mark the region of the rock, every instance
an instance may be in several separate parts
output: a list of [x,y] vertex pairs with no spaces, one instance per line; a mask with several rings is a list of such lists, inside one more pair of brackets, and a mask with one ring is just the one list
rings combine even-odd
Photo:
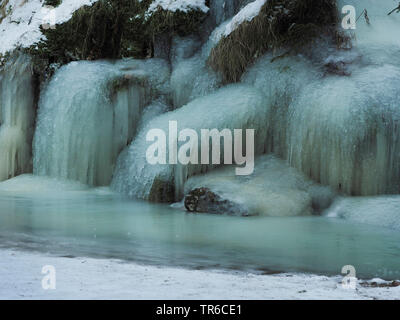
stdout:
[[243,208],[241,206],[223,198],[209,189],[207,188],[196,188],[186,195],[184,200],[185,208],[190,212],[202,213],[219,214],[223,214],[245,216],[251,215]]
[[290,168],[285,161],[278,159],[271,155],[266,155],[255,158],[255,169],[253,174],[249,176],[236,176],[234,166],[227,166],[202,175],[193,176],[185,183],[185,208],[191,212],[205,212],[215,214],[223,214],[243,216],[252,216],[256,215],[277,217],[288,216],[297,216],[319,214],[331,204],[335,195],[329,188],[321,186],[309,180],[294,168]]
[[343,62],[343,61],[342,61],[335,62],[330,62],[326,64],[325,65],[326,73],[329,74],[333,74],[343,76],[350,76],[351,74],[347,69],[346,63]]

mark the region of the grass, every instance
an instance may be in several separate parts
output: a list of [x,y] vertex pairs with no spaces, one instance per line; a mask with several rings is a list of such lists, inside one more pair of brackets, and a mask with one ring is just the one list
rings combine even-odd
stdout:
[[0,5],[0,24],[6,16],[10,13],[9,10],[12,10],[11,6],[7,8],[7,6],[9,2],[9,0],[3,0]]
[[212,51],[208,62],[214,70],[221,73],[226,83],[238,82],[246,69],[257,58],[268,51],[274,51],[281,48],[285,49],[290,53],[297,53],[309,47],[317,39],[323,35],[330,35],[334,40],[337,36],[336,27],[338,21],[336,0],[268,0],[262,8],[259,15],[249,22],[244,22],[228,36],[222,38],[216,47]]

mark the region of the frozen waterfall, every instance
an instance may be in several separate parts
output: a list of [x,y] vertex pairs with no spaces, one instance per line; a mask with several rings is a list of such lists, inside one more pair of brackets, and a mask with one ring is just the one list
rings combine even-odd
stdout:
[[35,119],[35,83],[33,77],[31,62],[29,57],[20,53],[16,53],[14,57],[6,65],[0,72],[0,182],[23,173],[27,173],[32,171],[31,149],[34,123]]
[[[153,128],[167,129],[170,120],[178,121],[179,129],[256,129],[257,154],[272,152],[315,181],[349,195],[398,194],[400,189],[400,110],[398,104],[400,100],[400,40],[396,32],[400,23],[400,14],[386,15],[397,5],[392,1],[356,0],[338,1],[340,11],[343,5],[355,5],[358,17],[366,8],[369,24],[362,14],[353,33],[352,48],[342,49],[321,42],[307,55],[287,55],[275,60],[277,53],[268,53],[256,61],[243,76],[240,84],[223,87],[219,76],[208,67],[206,62],[211,49],[219,40],[226,23],[247,1],[238,0],[226,6],[225,1],[211,1],[211,12],[205,27],[216,27],[214,31],[182,38],[175,36],[172,42],[170,61],[158,59],[81,62],[74,62],[60,68],[41,92],[33,145],[33,174],[75,180],[91,185],[108,185],[112,181],[113,188],[131,196],[158,201],[170,201],[182,199],[185,181],[191,176],[208,171],[214,166],[206,165],[183,166],[179,165],[152,166],[145,162],[147,144],[146,133]],[[0,181],[32,170],[31,149],[32,129],[35,117],[35,97],[30,62],[27,57],[20,55],[10,62],[1,72],[1,116],[0,139],[1,154]]]
[[214,93],[201,98],[196,99],[183,107],[156,117],[143,128],[127,151],[123,153],[119,159],[112,185],[113,189],[131,196],[161,202],[168,202],[182,199],[184,183],[190,176],[208,171],[215,166],[211,164],[207,165],[196,164],[182,165],[163,164],[151,165],[146,158],[146,150],[151,144],[146,141],[146,134],[152,129],[162,129],[167,135],[169,131],[169,121],[177,121],[179,131],[187,128],[195,130],[200,137],[200,129],[256,129],[255,142],[256,154],[264,154],[266,137],[264,128],[267,117],[267,108],[265,104],[263,95],[256,89],[243,85],[233,85],[218,90]]
[[54,76],[40,98],[37,125],[34,141],[34,174],[75,180],[91,185],[108,185],[111,180],[115,162],[119,154],[130,142],[135,134],[144,108],[153,98],[165,95],[168,89],[169,68],[163,61],[157,60],[140,61],[132,60],[126,60],[113,63],[104,61],[94,62],[73,62],[61,68]]
[[[351,195],[373,195],[385,193],[399,193],[400,183],[400,161],[399,128],[400,112],[398,106],[400,95],[400,59],[396,53],[400,48],[400,42],[395,32],[386,31],[398,29],[400,16],[386,16],[395,4],[388,0],[378,3],[372,1],[350,1],[356,8],[359,14],[367,8],[370,24],[361,18],[358,22],[352,49],[340,49],[324,44],[315,47],[308,56],[297,55],[273,59],[279,53],[263,55],[244,75],[241,82],[257,88],[263,100],[264,123],[246,121],[252,117],[250,106],[244,107],[233,121],[223,112],[235,106],[235,102],[226,89],[217,89],[221,84],[205,64],[210,49],[219,39],[224,23],[212,33],[207,43],[195,54],[192,49],[197,46],[195,39],[187,39],[176,44],[182,57],[172,63],[171,89],[174,106],[178,112],[162,116],[151,126],[165,128],[169,120],[179,120],[183,126],[189,127],[189,123],[197,130],[201,125],[205,128],[233,125],[239,115],[249,128],[255,128],[263,137],[262,147],[266,153],[273,152],[317,182]],[[157,201],[181,197],[186,178],[205,170],[185,168],[179,166],[163,168],[150,166],[144,162],[144,133],[142,133],[120,160],[113,186],[118,190],[133,196]],[[226,97],[219,99],[226,101],[219,108],[213,100],[225,93]],[[250,87],[240,87],[244,95]],[[215,119],[205,122],[215,112]],[[339,3],[339,10],[345,4]]]
[[340,50],[328,47],[315,48],[311,59],[300,56],[283,58],[271,62],[272,55],[267,55],[260,59],[243,77],[242,81],[255,86],[264,92],[271,108],[269,150],[288,160],[291,165],[302,171],[317,182],[331,186],[335,189],[351,195],[373,195],[387,193],[400,193],[400,133],[399,129],[400,113],[400,72],[399,61],[400,40],[396,31],[400,25],[400,15],[386,15],[396,4],[392,1],[370,1],[344,1],[343,4],[354,4],[359,14],[366,8],[370,22],[369,26],[362,16],[358,22],[352,50]]

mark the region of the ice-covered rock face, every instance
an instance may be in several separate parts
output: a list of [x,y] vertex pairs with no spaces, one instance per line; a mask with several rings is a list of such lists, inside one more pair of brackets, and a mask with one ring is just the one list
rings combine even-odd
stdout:
[[251,87],[243,85],[235,85],[220,89],[214,93],[204,97],[196,99],[183,107],[155,118],[139,133],[127,151],[120,156],[111,188],[131,196],[161,202],[170,202],[181,199],[183,195],[183,186],[188,177],[198,173],[208,171],[215,166],[211,165],[197,165],[193,164],[185,165],[160,165],[151,165],[146,158],[146,151],[152,143],[146,141],[146,136],[150,129],[161,129],[166,133],[168,142],[169,121],[177,121],[178,127],[178,132],[186,128],[195,130],[200,138],[200,129],[216,129],[220,130],[227,129],[255,129],[255,153],[260,154],[265,151],[267,110],[263,95],[257,90]]
[[400,114],[399,104],[400,98],[400,68],[390,65],[364,67],[355,73],[349,78],[345,77],[334,79],[323,79],[318,83],[309,84],[289,109],[287,145],[287,157],[292,165],[306,172],[315,180],[332,186],[348,194],[359,195],[374,195],[384,193],[398,193],[400,189],[400,132],[399,128]]
[[[343,4],[354,4],[359,15],[366,8],[368,13],[370,26],[361,17],[358,22],[352,50],[317,52],[315,60],[301,57],[290,57],[277,60],[271,63],[272,55],[267,55],[261,59],[243,76],[242,81],[254,85],[265,93],[271,106],[269,150],[288,160],[291,165],[297,168],[316,181],[331,186],[337,190],[353,195],[373,195],[387,193],[399,193],[400,189],[399,143],[400,139],[399,125],[400,117],[400,72],[399,63],[400,41],[395,31],[400,27],[400,14],[387,15],[397,4],[390,0],[376,2],[372,1],[344,1]],[[339,67],[332,71],[332,65]],[[321,51],[321,47],[314,50]]]
[[20,174],[32,171],[31,152],[31,147],[35,117],[35,102],[34,83],[31,62],[28,56],[16,53],[14,57],[6,65],[0,72],[0,181],[5,180]]
[[332,207],[324,213],[329,217],[340,218],[346,220],[378,226],[400,230],[400,196],[380,196],[378,197],[363,197],[343,198],[337,199]]
[[191,194],[193,190],[207,189],[219,200],[209,199],[207,205],[203,204],[200,212],[204,212],[203,208],[211,208],[213,213],[225,214],[275,216],[292,216],[309,215],[313,213],[319,213],[333,202],[334,194],[330,189],[313,183],[295,169],[290,167],[282,160],[270,155],[255,158],[255,172],[249,176],[236,176],[233,168],[229,167],[218,169],[204,175],[191,177],[185,184],[185,195]]
[[168,94],[169,69],[166,63],[158,60],[137,61],[133,60],[127,60],[113,63],[101,61],[97,62],[74,62],[61,68],[54,76],[48,86],[42,94],[39,105],[38,118],[34,141],[34,174],[70,179],[93,185],[106,185],[110,183],[116,159],[120,152],[132,139],[136,132],[143,109],[151,98]]
[[210,0],[209,3],[210,9],[209,16],[206,21],[204,25],[202,30],[206,35],[213,30],[222,23],[227,20],[234,16],[243,7],[254,0]]
[[206,42],[201,47],[195,38],[188,37],[183,39],[175,38],[172,48],[172,62],[171,91],[174,108],[179,108],[196,98],[204,96],[213,92],[221,85],[221,78],[207,66],[206,62],[210,54],[211,49],[218,43],[227,21],[215,29],[211,34]]

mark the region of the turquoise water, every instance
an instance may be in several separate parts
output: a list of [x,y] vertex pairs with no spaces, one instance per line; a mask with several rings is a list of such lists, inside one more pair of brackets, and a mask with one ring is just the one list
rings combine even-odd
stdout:
[[0,183],[0,246],[37,251],[70,257],[79,256],[114,258],[148,264],[181,266],[195,269],[212,268],[247,270],[266,272],[308,272],[331,275],[340,274],[343,265],[352,265],[356,268],[358,277],[363,278],[381,277],[387,279],[400,279],[400,235],[398,231],[334,218],[322,217],[304,217],[284,218],[252,217],[248,218],[190,214],[167,205],[157,205],[127,199],[113,193],[106,188],[90,189],[78,184],[56,183],[50,179],[27,176],[6,185]]

